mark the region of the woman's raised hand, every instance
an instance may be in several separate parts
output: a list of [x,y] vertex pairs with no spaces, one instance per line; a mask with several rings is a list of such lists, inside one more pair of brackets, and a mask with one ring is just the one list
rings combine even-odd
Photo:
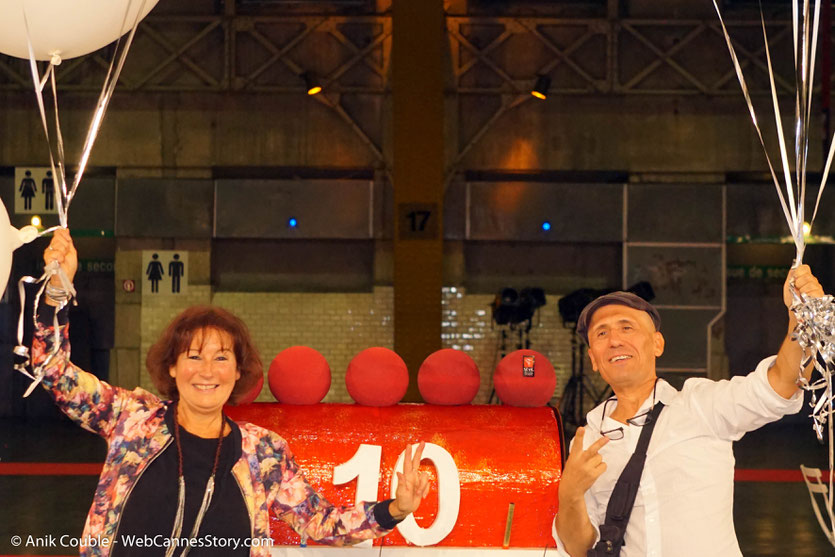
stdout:
[[418,471],[422,457],[422,453],[425,445],[422,441],[412,453],[413,445],[408,445],[404,461],[403,472],[395,471],[399,480],[394,500],[390,506],[390,512],[395,519],[402,519],[417,510],[423,498],[429,493],[429,477],[427,473]]
[[[56,230],[49,245],[45,250],[43,256],[45,264],[57,261],[71,283],[77,270],[78,264],[77,253],[68,229],[61,228]],[[63,287],[62,283],[57,275],[51,277],[51,285],[58,288]]]

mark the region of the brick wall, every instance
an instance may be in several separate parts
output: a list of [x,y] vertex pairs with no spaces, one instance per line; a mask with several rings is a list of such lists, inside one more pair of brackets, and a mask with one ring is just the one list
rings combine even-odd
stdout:
[[[343,379],[350,359],[363,349],[372,346],[393,347],[393,288],[379,287],[368,293],[216,293],[214,303],[235,312],[247,323],[265,366],[265,372],[275,355],[289,346],[304,345],[315,349],[324,355],[330,366],[332,374],[331,387],[324,401],[329,402],[351,402]],[[266,385],[258,400],[269,401],[275,400]]]
[[[483,403],[488,401],[492,385],[492,373],[500,358],[501,327],[493,325],[490,306],[495,296],[488,294],[467,294],[463,288],[444,288],[443,305],[442,338],[443,347],[462,350],[468,353],[476,363],[481,373],[481,386],[474,402]],[[536,313],[529,335],[532,349],[545,355],[553,364],[557,377],[557,385],[555,396],[560,394],[571,372],[571,332],[563,327],[556,308],[556,301],[560,295],[548,296],[548,303]],[[518,333],[508,330],[507,353],[514,351],[518,344]]]
[[[150,388],[150,380],[144,369],[144,355],[164,327],[178,312],[192,304],[211,302],[235,312],[247,323],[265,366],[265,373],[274,356],[285,348],[296,345],[310,346],[322,353],[331,366],[332,383],[325,402],[351,402],[344,381],[344,374],[351,359],[361,350],[373,346],[393,347],[393,287],[376,287],[371,293],[243,293],[219,292],[212,297],[208,286],[190,285],[188,294],[182,297],[142,297],[141,387]],[[500,328],[493,326],[489,305],[494,296],[485,294],[467,294],[463,288],[448,287],[443,293],[442,347],[464,350],[474,359],[481,373],[481,387],[474,402],[487,403],[492,384],[490,375],[498,362]],[[554,366],[558,378],[555,396],[560,394],[571,372],[571,333],[564,327],[555,306],[559,295],[548,295],[548,303],[536,314],[530,334],[531,348],[547,356]],[[507,340],[508,352],[516,349],[518,336],[512,332]],[[266,385],[258,401],[274,400]]]

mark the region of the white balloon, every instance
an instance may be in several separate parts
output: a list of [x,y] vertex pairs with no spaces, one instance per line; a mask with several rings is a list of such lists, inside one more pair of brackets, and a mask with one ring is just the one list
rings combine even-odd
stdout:
[[41,60],[50,60],[57,55],[63,60],[90,53],[109,44],[132,29],[138,12],[143,19],[159,0],[139,0],[0,0],[0,52],[20,58],[29,59],[29,52],[27,40],[27,28],[24,22],[24,9],[28,23],[28,32],[36,59]]
[[38,236],[38,230],[33,226],[26,226],[19,230],[11,225],[8,215],[2,200],[0,200],[0,295],[4,292],[10,275],[13,251],[25,243],[29,243]]

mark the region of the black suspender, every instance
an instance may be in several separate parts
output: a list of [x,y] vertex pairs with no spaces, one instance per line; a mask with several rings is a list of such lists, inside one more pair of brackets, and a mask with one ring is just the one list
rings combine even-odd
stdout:
[[619,477],[609,500],[604,524],[600,526],[600,541],[586,553],[588,557],[618,556],[624,543],[625,532],[632,512],[639,487],[647,453],[647,449],[655,426],[664,404],[658,401],[649,415],[640,435],[635,451]]

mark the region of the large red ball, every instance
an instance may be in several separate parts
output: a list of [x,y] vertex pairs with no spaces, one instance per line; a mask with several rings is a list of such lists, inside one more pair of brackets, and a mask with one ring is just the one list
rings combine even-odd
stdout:
[[327,360],[317,351],[307,346],[294,346],[281,351],[273,360],[269,369],[269,386],[273,395],[279,402],[298,405],[318,404],[326,395],[331,385],[331,373]]
[[345,378],[346,386],[350,395],[357,403],[368,406],[388,406],[396,404],[403,398],[408,387],[409,379],[408,369],[404,361],[394,351],[381,347],[373,347],[364,350],[357,354],[351,361],[348,366]]
[[241,399],[238,403],[239,405],[252,403],[259,395],[262,390],[264,383],[264,378],[262,374],[256,383]]
[[469,404],[477,394],[480,386],[480,376],[478,368],[470,356],[460,350],[442,349],[428,356],[421,365],[417,377],[419,390],[425,402],[432,404],[447,405],[456,405]]
[[[528,407],[535,407],[544,406],[553,396],[557,381],[553,366],[544,355],[532,350],[517,350],[504,357],[497,366],[494,373],[494,386],[497,394],[503,403],[513,406]],[[533,367],[533,376],[525,376],[525,367]]]

